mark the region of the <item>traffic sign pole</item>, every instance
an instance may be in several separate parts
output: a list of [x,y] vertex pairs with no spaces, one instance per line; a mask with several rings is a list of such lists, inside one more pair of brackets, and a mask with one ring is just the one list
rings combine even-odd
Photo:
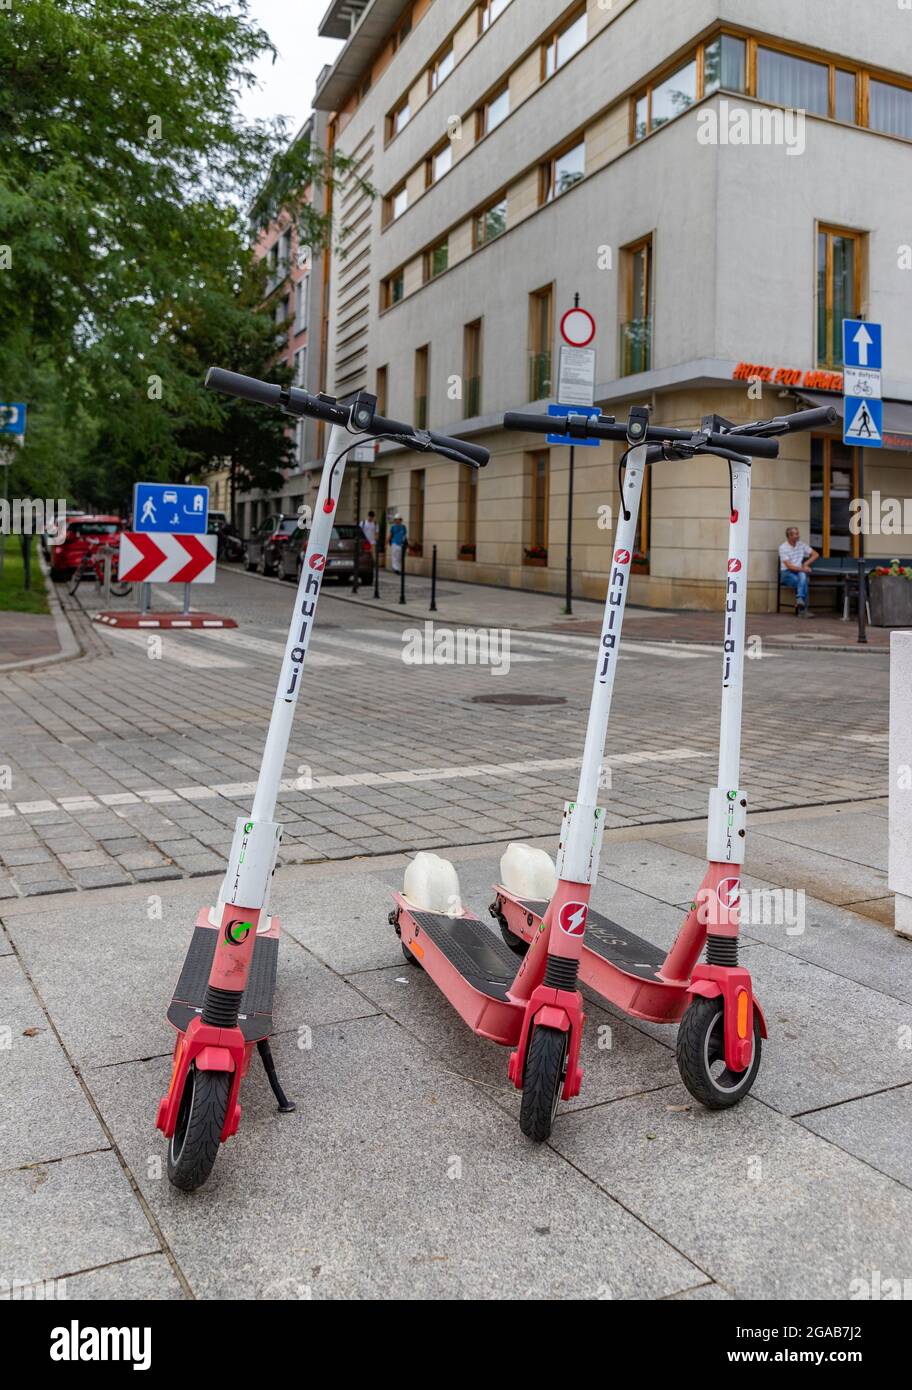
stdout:
[[[883,403],[882,396],[883,340],[882,325],[859,319],[843,319],[844,403],[843,442],[858,449],[858,494],[862,503],[865,495],[864,484],[865,447],[881,448],[883,444]],[[866,623],[867,588],[864,531],[861,527],[858,540],[858,644],[867,644]]]

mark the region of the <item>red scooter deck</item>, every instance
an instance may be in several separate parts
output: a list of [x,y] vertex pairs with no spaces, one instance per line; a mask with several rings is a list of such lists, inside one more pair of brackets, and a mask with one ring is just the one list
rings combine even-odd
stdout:
[[[257,937],[247,984],[241,1002],[238,1023],[246,1043],[254,1043],[270,1036],[273,1028],[272,1008],[277,976],[278,936],[262,934]],[[197,925],[192,935],[190,945],[167,1015],[169,1022],[184,1033],[194,1017],[201,1015],[219,932],[209,925]]]

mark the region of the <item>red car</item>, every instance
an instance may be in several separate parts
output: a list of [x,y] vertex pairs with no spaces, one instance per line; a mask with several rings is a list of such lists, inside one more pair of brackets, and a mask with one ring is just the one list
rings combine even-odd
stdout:
[[105,544],[117,544],[116,539],[125,528],[125,522],[116,516],[108,515],[78,515],[67,519],[64,539],[60,544],[49,546],[51,574],[54,581],[61,582],[71,577],[87,552],[94,550]]

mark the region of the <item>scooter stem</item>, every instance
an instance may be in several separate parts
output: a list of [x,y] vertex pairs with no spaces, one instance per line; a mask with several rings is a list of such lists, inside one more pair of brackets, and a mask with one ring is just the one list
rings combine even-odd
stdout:
[[720,742],[718,772],[718,786],[726,790],[739,788],[743,684],[748,582],[751,469],[749,464],[732,462],[732,509],[730,521],[728,561],[727,565]]
[[[333,463],[351,443],[351,436],[342,426],[334,425],[331,429],[309,536],[275,698],[262,758],[251,815],[253,821],[271,821],[274,814],[297,701],[300,692],[304,663],[309,644],[333,526],[337,520],[336,507],[344,478],[345,457],[341,458],[333,471]],[[333,497],[329,491],[332,474]]]
[[606,599],[596,672],[594,679],[577,798],[578,802],[585,805],[597,805],[602,766],[633,554],[645,471],[646,444],[631,449],[627,459],[621,502],[612,555],[611,577]]

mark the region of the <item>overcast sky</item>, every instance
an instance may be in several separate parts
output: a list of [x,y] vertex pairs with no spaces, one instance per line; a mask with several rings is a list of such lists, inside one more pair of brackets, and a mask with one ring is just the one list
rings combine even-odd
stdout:
[[250,18],[268,33],[279,54],[274,64],[265,58],[256,70],[259,84],[242,95],[240,104],[245,115],[250,118],[284,115],[290,119],[293,130],[297,130],[309,116],[318,73],[324,64],[333,62],[342,45],[341,41],[320,38],[317,34],[317,26],[330,0],[248,0]]

